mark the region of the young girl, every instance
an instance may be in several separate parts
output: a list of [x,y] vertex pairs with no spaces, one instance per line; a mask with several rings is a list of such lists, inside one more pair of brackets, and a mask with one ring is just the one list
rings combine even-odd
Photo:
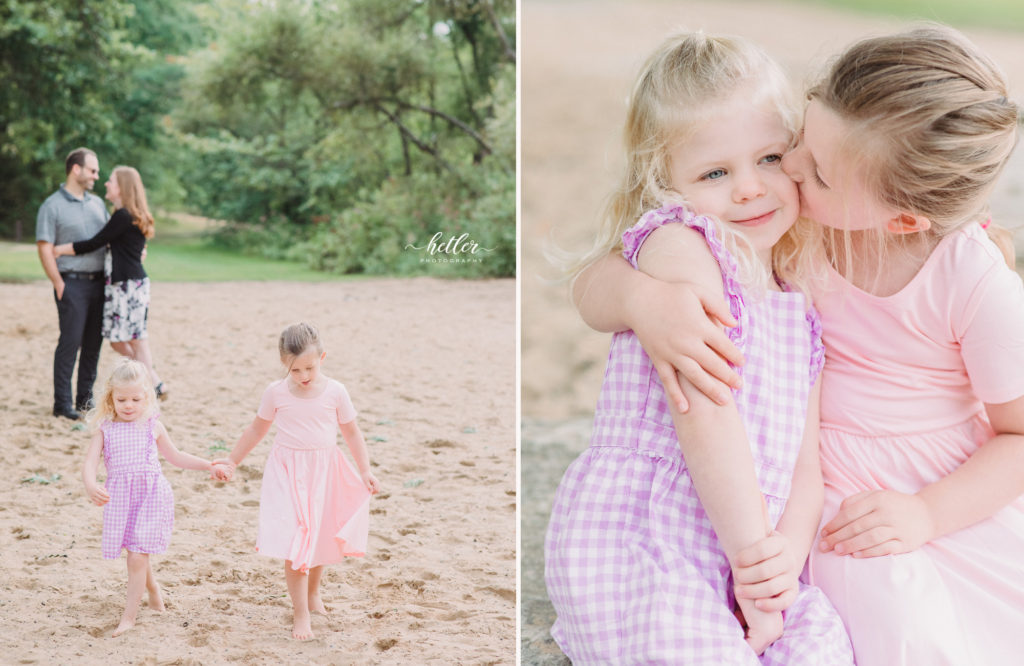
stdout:
[[[368,534],[368,508],[370,495],[379,492],[379,484],[370,469],[367,447],[355,419],[357,415],[344,385],[321,374],[321,364],[326,357],[317,329],[305,322],[286,327],[279,339],[280,359],[288,371],[285,377],[270,384],[263,394],[256,416],[237,442],[227,459],[216,460],[218,477],[229,479],[234,469],[267,434],[273,422],[279,424],[273,447],[267,459],[262,485],[257,549],[261,554],[285,560],[285,577],[294,612],[293,638],[300,639],[312,638],[310,611],[326,614],[319,587],[324,565],[341,561],[346,556],[363,556]],[[335,443],[339,427],[358,468],[358,473]]]
[[[177,450],[155,410],[156,399],[146,368],[138,362],[123,358],[114,368],[95,407],[87,418],[95,431],[83,466],[83,481],[90,500],[98,506],[104,506],[102,552],[104,559],[117,559],[126,548],[128,577],[126,608],[112,636],[118,636],[134,626],[143,591],[148,591],[149,607],[158,611],[164,610],[160,589],[152,570],[149,555],[166,552],[173,526],[174,506],[172,489],[162,473],[157,451],[179,468],[212,471],[212,462]],[[104,488],[95,481],[101,453],[108,473]]]
[[150,282],[141,261],[147,240],[154,236],[154,220],[149,211],[145,191],[138,170],[128,166],[116,166],[106,184],[106,198],[114,204],[115,210],[106,225],[89,240],[54,246],[55,256],[84,254],[109,245],[111,262],[108,266],[102,329],[102,335],[111,341],[111,346],[121,355],[140,361],[146,368],[160,400],[166,399],[168,390],[155,371],[147,337],[147,322],[150,299]]
[[[982,229],[986,198],[1014,146],[1019,108],[1009,100],[1004,79],[996,66],[960,34],[938,25],[856,43],[839,58],[823,81],[810,91],[802,143],[784,159],[784,167],[800,186],[802,213],[822,224],[826,276],[814,290],[822,316],[826,354],[821,411],[821,452],[826,491],[821,538],[810,559],[810,577],[834,602],[850,632],[858,665],[997,664],[1019,662],[1024,608],[1024,386],[1024,287]],[[720,363],[707,363],[708,349],[729,347],[700,333],[666,345],[660,338],[686,329],[699,312],[686,308],[634,313],[618,291],[631,288],[656,300],[669,289],[631,281],[633,272],[622,262],[607,262],[587,279],[581,306],[590,324],[635,326],[658,361],[692,371],[695,360],[729,380]],[[773,561],[770,539],[751,549],[752,558]],[[694,371],[695,383],[711,387],[715,381]]]
[[[745,370],[746,387],[724,408],[692,395],[693,408],[685,416],[671,408],[650,362],[631,332],[617,334],[612,343],[590,448],[569,467],[556,495],[545,545],[546,581],[558,618],[550,633],[574,663],[853,664],[849,643],[838,616],[820,590],[796,583],[820,516],[821,482],[817,456],[817,392],[814,386],[823,357],[816,316],[801,292],[784,290],[774,278],[794,278],[792,257],[798,256],[792,230],[799,208],[795,187],[779,166],[796,124],[784,75],[766,55],[743,41],[695,33],[671,38],[649,58],[633,90],[626,125],[627,167],[622,187],[611,199],[606,227],[596,252],[619,246],[634,265],[673,280],[682,266],[694,266],[702,283],[725,293],[740,324],[732,333],[751,360]],[[743,551],[776,530],[789,547],[788,575],[794,581],[786,600],[785,627],[780,609],[764,612],[742,598],[736,616],[733,573],[744,567]],[[645,240],[661,236],[668,251],[649,252]]]

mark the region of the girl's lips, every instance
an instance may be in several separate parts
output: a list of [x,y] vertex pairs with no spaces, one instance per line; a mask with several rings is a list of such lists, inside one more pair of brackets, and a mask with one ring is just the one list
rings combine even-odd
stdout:
[[772,211],[756,217],[743,220],[735,220],[734,223],[746,226],[759,226],[770,221],[774,215],[776,211],[772,209]]

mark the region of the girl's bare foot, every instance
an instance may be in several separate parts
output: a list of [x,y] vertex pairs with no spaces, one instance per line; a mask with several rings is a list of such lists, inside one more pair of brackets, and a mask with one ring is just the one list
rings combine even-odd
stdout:
[[305,640],[313,638],[314,634],[311,627],[311,619],[308,611],[304,613],[295,612],[294,616],[293,633],[293,638],[297,640]]
[[310,611],[316,613],[326,616],[329,616],[329,612],[318,593],[309,597],[308,606]]
[[135,625],[135,620],[133,619],[122,618],[119,624],[112,634],[112,637],[117,637],[124,633],[130,629]]
[[164,612],[165,607],[159,586],[155,586],[148,589],[148,606],[149,608],[158,612]]

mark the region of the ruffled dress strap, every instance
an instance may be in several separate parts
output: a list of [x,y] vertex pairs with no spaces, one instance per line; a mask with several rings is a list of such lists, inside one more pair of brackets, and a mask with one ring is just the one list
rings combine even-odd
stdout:
[[[696,214],[685,206],[674,204],[649,211],[643,215],[637,223],[623,233],[623,255],[632,266],[638,269],[637,257],[642,246],[651,233],[666,224],[681,223],[699,232],[703,235],[711,253],[720,266],[724,290],[731,313],[738,323],[737,327],[727,328],[727,336],[742,351],[745,347],[747,336],[746,314],[747,306],[741,284],[738,278],[738,265],[734,256],[724,245],[719,235],[715,222],[709,217]],[[742,375],[742,366],[733,366],[734,370]],[[820,343],[820,323],[818,337]]]
[[805,315],[811,335],[811,353],[809,367],[809,378],[812,385],[816,382],[824,366],[825,360],[825,347],[822,338],[822,328],[820,315],[813,305],[809,305],[806,311]]

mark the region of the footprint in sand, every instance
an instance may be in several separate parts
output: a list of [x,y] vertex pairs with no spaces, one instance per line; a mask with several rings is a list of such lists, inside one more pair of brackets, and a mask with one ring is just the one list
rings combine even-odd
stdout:
[[375,641],[375,646],[378,650],[382,651],[386,651],[390,649],[395,646],[398,642],[398,640],[394,638],[383,638]]

